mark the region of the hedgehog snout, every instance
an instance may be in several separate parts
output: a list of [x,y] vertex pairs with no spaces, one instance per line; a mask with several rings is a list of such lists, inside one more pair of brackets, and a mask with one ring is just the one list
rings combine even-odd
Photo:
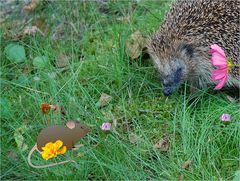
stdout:
[[180,86],[182,77],[182,68],[177,68],[177,70],[175,70],[172,74],[165,76],[162,77],[163,93],[165,96],[169,96],[172,95],[173,92]]

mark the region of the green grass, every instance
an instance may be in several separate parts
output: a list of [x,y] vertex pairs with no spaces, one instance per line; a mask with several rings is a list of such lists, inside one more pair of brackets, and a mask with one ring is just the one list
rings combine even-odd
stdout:
[[[162,95],[162,91],[157,74],[149,60],[131,60],[125,53],[125,42],[133,32],[139,30],[147,35],[156,30],[169,8],[169,2],[147,1],[141,1],[137,3],[125,1],[111,1],[104,10],[102,5],[91,2],[68,2],[61,1],[41,6],[33,13],[28,14],[28,18],[32,18],[29,24],[33,23],[36,18],[40,17],[45,20],[49,30],[47,36],[43,37],[39,34],[19,40],[20,44],[25,47],[27,56],[26,62],[22,64],[14,64],[7,60],[4,54],[1,55],[1,179],[52,180],[85,180],[89,179],[124,180],[156,179],[161,180],[177,180],[180,175],[184,175],[184,180],[232,180],[235,173],[239,168],[239,140],[240,136],[239,113],[239,105],[228,101],[225,94],[221,92],[214,94],[208,90],[200,90],[194,94],[189,94],[187,84],[171,97],[167,98]],[[80,141],[86,146],[78,151],[70,151],[65,154],[45,162],[37,152],[32,157],[33,164],[40,165],[72,159],[77,162],[44,169],[35,169],[28,166],[26,158],[31,147],[35,144],[37,135],[41,129],[47,126],[46,122],[50,119],[52,125],[65,123],[60,114],[52,112],[48,115],[42,115],[39,106],[44,102],[55,104],[60,103],[67,112],[65,119],[78,119],[92,128],[91,133]],[[18,32],[18,27],[13,22],[22,18],[13,16],[5,22],[1,32],[1,52],[13,40],[7,36],[7,27],[11,27],[13,31]],[[63,19],[72,22],[77,29],[78,33],[68,24],[64,33],[63,39],[56,41],[51,40],[53,31]],[[64,53],[71,57],[68,70],[61,72],[54,65],[55,59],[60,53]],[[32,59],[40,55],[47,55],[51,62],[45,69],[35,69],[32,64]],[[161,152],[153,148],[154,144],[165,135],[169,135],[170,147],[167,152]],[[102,122],[117,120],[117,132],[105,133],[98,128]],[[24,151],[17,146],[14,135],[17,129],[22,127],[24,143],[28,145],[28,149]],[[100,109],[96,104],[102,92],[112,95],[113,101],[107,106]],[[229,113],[232,117],[230,124],[224,125],[218,118],[224,113]],[[131,132],[140,137],[138,144],[130,143],[128,136]],[[188,159],[192,160],[188,169],[180,168],[182,164]],[[130,22],[126,23],[118,20],[118,18],[130,16]],[[83,157],[77,157],[78,152],[86,151]],[[55,79],[48,75],[54,72],[56,73]],[[95,143],[100,143],[96,148],[90,149]],[[23,73],[24,68],[28,67],[28,71]],[[36,76],[41,80],[36,82]]]

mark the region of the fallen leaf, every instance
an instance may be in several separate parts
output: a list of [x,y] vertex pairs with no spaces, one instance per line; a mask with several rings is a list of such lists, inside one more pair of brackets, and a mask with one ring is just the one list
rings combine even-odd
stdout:
[[125,23],[129,23],[130,21],[130,16],[123,16],[125,17],[121,17],[117,18],[117,20],[122,22]]
[[59,68],[63,68],[67,66],[68,66],[69,60],[70,58],[66,55],[61,53],[61,55],[60,53],[56,60],[56,62],[55,62],[57,67]]
[[36,33],[38,29],[36,26],[27,26],[24,30],[24,34],[27,35],[32,35],[36,34]]
[[47,30],[48,30],[47,24],[44,18],[40,17],[39,17],[35,19],[34,18],[32,24],[38,28],[39,30],[45,34],[47,34]]
[[31,2],[23,7],[23,11],[24,10],[28,12],[31,12],[35,10],[37,6],[38,2],[37,0],[32,0]]
[[19,160],[18,159],[18,156],[16,152],[12,150],[8,152],[8,156],[9,158],[14,160],[15,161]]
[[26,35],[34,35],[38,32],[43,36],[44,36],[43,32],[36,26],[27,26],[24,30],[23,34]]
[[102,93],[100,98],[97,104],[97,106],[102,107],[106,106],[111,102],[112,98],[113,97],[107,94],[103,93]]
[[126,47],[126,51],[127,55],[133,59],[135,59],[139,57],[140,57],[140,56],[143,51],[143,50],[146,46],[146,38],[143,37],[140,31],[138,31],[134,32],[131,36],[131,38],[128,42],[127,40]]
[[114,116],[112,116],[113,118],[112,117],[113,122],[112,125],[113,131],[115,131],[116,133],[117,123],[118,125],[117,120]]
[[184,174],[181,174],[178,179],[178,181],[183,181],[184,176],[182,175]]
[[129,133],[128,139],[129,137],[129,141],[133,144],[137,143],[139,140],[140,139],[139,136],[135,135],[137,134],[132,133],[130,135]]
[[167,137],[165,138],[164,138],[158,141],[154,146],[154,148],[164,152],[168,151],[170,146],[170,143]]
[[237,102],[235,101],[237,100],[232,97],[228,95],[225,97],[232,103]]
[[20,127],[15,130],[14,134],[14,138],[17,144],[19,150],[20,149],[22,151],[24,151],[28,149],[28,145],[24,142],[26,142],[24,139],[23,134],[25,133],[26,129],[27,129],[25,125],[24,125]]
[[182,168],[185,169],[187,169],[189,166],[191,162],[191,160],[189,160],[185,161],[182,165]]

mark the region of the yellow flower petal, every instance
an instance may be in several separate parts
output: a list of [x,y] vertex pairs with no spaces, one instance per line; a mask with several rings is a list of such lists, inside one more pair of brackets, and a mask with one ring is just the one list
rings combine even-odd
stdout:
[[42,155],[43,159],[48,160],[48,159],[53,157],[55,155],[48,153],[50,152],[42,152]]
[[52,142],[48,142],[50,143],[45,144],[45,147],[49,148],[53,147],[53,143]]
[[58,154],[62,154],[66,153],[67,149],[65,145],[63,148],[58,150],[57,153]]
[[50,148],[46,147],[42,147],[42,150],[45,151],[50,151]]
[[45,147],[42,147],[43,152],[41,154],[43,158],[43,159],[48,160],[49,158],[56,157],[58,153],[59,154],[64,154],[67,150],[66,146],[64,146],[61,150],[60,148],[62,147],[63,143],[61,140],[58,140],[54,143],[50,142],[45,145]]
[[57,140],[54,144],[54,145],[58,150],[63,144],[63,142],[61,140]]
[[51,142],[48,143],[44,145],[46,146],[42,147],[42,150],[51,150],[53,147],[55,145]]

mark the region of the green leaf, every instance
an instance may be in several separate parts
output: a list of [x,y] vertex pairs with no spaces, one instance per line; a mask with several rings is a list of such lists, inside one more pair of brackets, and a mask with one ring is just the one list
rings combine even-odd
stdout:
[[5,54],[7,58],[11,61],[15,63],[19,63],[24,62],[24,61],[26,58],[25,50],[24,47],[18,44],[14,43],[11,43],[5,47]]
[[38,56],[33,59],[33,64],[36,68],[40,69],[44,68],[48,65],[48,61],[49,62],[47,57],[45,56]]

